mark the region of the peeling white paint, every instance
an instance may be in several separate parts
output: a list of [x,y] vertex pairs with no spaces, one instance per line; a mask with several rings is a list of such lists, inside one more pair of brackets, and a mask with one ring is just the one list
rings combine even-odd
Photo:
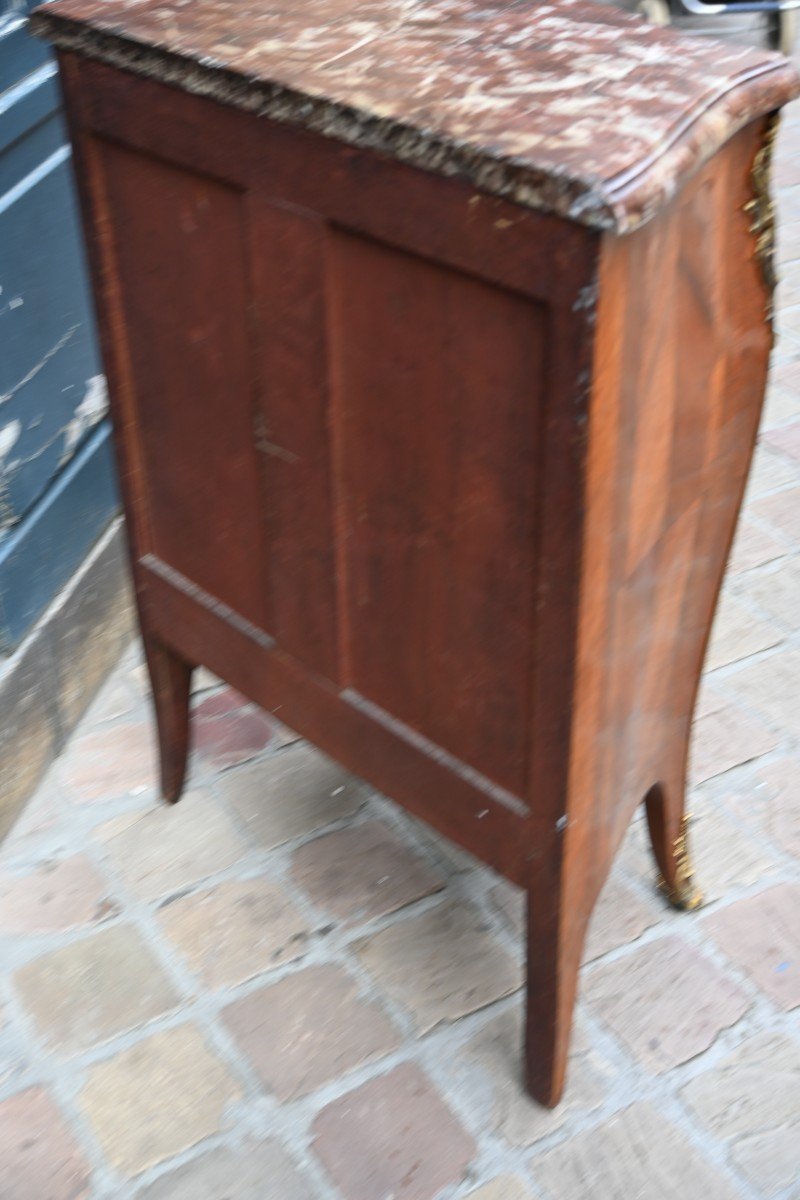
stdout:
[[6,457],[17,441],[22,431],[22,427],[21,423],[18,419],[14,419],[0,429],[0,467],[2,467],[3,461]]
[[86,431],[99,422],[108,411],[108,399],[105,375],[96,375],[87,380],[86,390],[82,399],[75,409],[73,417],[64,429],[64,446],[62,454],[62,461],[69,456]]

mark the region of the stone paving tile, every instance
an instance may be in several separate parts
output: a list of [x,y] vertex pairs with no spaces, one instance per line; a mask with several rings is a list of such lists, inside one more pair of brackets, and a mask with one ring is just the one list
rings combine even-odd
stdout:
[[786,538],[795,543],[800,543],[800,486],[754,501],[750,509],[756,516],[765,521]]
[[59,763],[58,772],[66,797],[77,804],[97,802],[154,788],[156,781],[153,732],[149,721],[122,725],[109,725],[76,737],[71,743]]
[[590,1009],[651,1072],[662,1073],[696,1056],[709,1047],[722,1030],[735,1024],[749,1009],[749,1001],[734,981],[695,948],[673,936],[665,936],[612,962],[600,964],[585,974],[583,994]]
[[800,420],[764,434],[764,441],[766,445],[800,462]]
[[423,1072],[414,1065],[402,1065],[385,1075],[372,1080],[325,1107],[314,1122],[314,1150],[345,1200],[432,1200],[446,1186],[460,1182],[476,1150],[475,1142],[462,1126]]
[[219,769],[248,761],[272,743],[275,731],[269,716],[248,703],[245,698],[230,688],[225,688],[204,698],[193,708],[192,719],[193,749]]
[[729,576],[735,576],[759,566],[781,559],[787,552],[786,546],[767,531],[744,516],[739,522],[731,553],[728,569]]
[[60,861],[48,861],[33,871],[23,874],[6,871],[0,874],[0,935],[22,936],[63,931],[98,922],[116,914],[118,907],[110,897],[107,883],[85,855],[74,855]]
[[415,831],[420,842],[428,848],[434,860],[448,876],[465,874],[477,869],[483,869],[483,864],[465,849],[451,841],[421,819],[405,816],[411,826]]
[[15,971],[12,985],[41,1036],[49,1046],[63,1054],[72,1054],[134,1028],[176,1007],[179,1003],[178,995],[138,932],[128,925],[117,925],[43,955]]
[[136,1200],[315,1200],[319,1194],[306,1174],[300,1171],[280,1144],[273,1140],[258,1142],[250,1139],[235,1148],[221,1147],[204,1154],[174,1171],[169,1172],[136,1193]]
[[[757,448],[747,485],[746,504],[766,493],[794,483],[797,475],[797,467],[791,462],[786,460],[780,452],[771,450],[769,444],[762,442]],[[774,432],[779,432],[782,426]]]
[[747,657],[752,654],[772,648],[781,643],[782,635],[773,623],[754,616],[750,609],[734,597],[727,595],[722,597],[715,619],[712,634],[705,661],[705,669],[709,671]]
[[482,1008],[518,989],[522,979],[520,968],[502,947],[478,912],[459,904],[439,904],[422,915],[400,920],[381,931],[356,943],[354,948],[367,969],[385,992],[409,1011],[418,1030],[423,1032]]
[[[778,736],[763,721],[748,715],[731,704],[715,711],[708,712],[698,717],[694,722],[690,756],[690,781],[694,784],[700,783],[757,757],[775,748],[778,743]],[[759,662],[752,668],[758,673],[763,664]]]
[[792,388],[777,384],[768,392],[763,411],[762,429],[766,430],[779,427],[795,420],[800,414],[800,395]]
[[[13,833],[0,842],[0,870],[10,867],[13,874],[18,871],[18,862],[27,863],[45,838],[56,837],[64,827],[62,790],[51,769],[44,778],[38,790],[28,802],[13,827]],[[3,759],[4,770],[8,764]],[[69,839],[68,829],[65,834]]]
[[666,1117],[649,1105],[635,1104],[590,1131],[581,1133],[533,1160],[530,1168],[537,1183],[545,1187],[554,1200],[588,1200],[588,1196],[616,1200],[686,1200],[701,1197],[705,1200],[734,1200],[741,1194],[731,1179],[702,1157]]
[[338,820],[354,815],[365,804],[368,793],[364,785],[314,748],[304,744],[289,747],[253,766],[225,774],[219,783],[218,790],[232,806],[254,840],[264,849],[272,849],[295,838],[310,834]]
[[765,1032],[749,1039],[712,1068],[697,1076],[683,1089],[682,1096],[701,1122],[717,1137],[728,1140],[733,1161],[754,1188],[770,1196],[800,1181],[800,1043],[772,1032]]
[[0,1102],[0,1197],[4,1200],[84,1200],[90,1193],[90,1171],[86,1160],[49,1095],[39,1088],[31,1088]]
[[754,776],[738,782],[737,786],[732,787],[726,799],[727,806],[739,821],[744,836],[749,836],[751,828],[755,828],[772,842],[782,853],[800,858],[800,805],[796,802],[800,791],[800,758],[787,755],[756,767]]
[[110,1163],[124,1175],[132,1177],[186,1150],[221,1129],[227,1106],[241,1095],[238,1084],[219,1058],[209,1049],[200,1031],[192,1025],[183,1025],[154,1035],[90,1069],[77,1102]]
[[[657,924],[662,915],[655,893],[647,903],[617,877],[612,875],[607,882],[599,899],[590,923],[584,949],[583,962],[587,963],[603,956],[610,951],[635,941],[649,928]],[[642,873],[642,880],[648,882],[654,875],[650,862]]]
[[156,805],[112,819],[94,830],[93,836],[125,883],[138,896],[147,900],[155,900],[197,883],[237,862],[245,850],[245,843],[220,805],[202,792],[188,792],[176,806]]
[[[753,663],[744,665],[726,678],[726,688],[739,699],[755,710],[774,728],[781,729],[796,738],[800,738],[800,705],[798,701],[798,682],[800,678],[800,649],[772,654]],[[747,745],[749,759],[765,751],[761,748],[752,752],[755,741],[749,741]],[[747,761],[740,757],[739,762]]]
[[800,807],[796,801],[800,791],[800,762],[797,757],[783,757],[759,768],[757,778],[766,791],[768,802],[764,807],[764,829],[780,850],[800,858]]
[[292,859],[292,875],[297,884],[307,892],[312,901],[341,920],[349,922],[384,916],[443,888],[446,881],[382,822],[371,819],[361,824],[318,837],[297,849]]
[[743,586],[744,594],[772,617],[777,619],[786,628],[793,631],[800,629],[800,557],[788,558],[779,569],[750,574]]
[[224,1018],[238,1044],[243,1048],[269,1091],[284,1102],[305,1095],[355,1067],[387,1054],[399,1045],[399,1037],[391,1021],[375,1003],[359,998],[357,982],[338,966],[328,964],[307,968],[235,1001],[224,1010]]
[[697,873],[697,879],[706,904],[724,898],[732,888],[750,886],[768,878],[779,868],[737,822],[727,819],[718,809],[697,805],[690,828],[690,848]]
[[779,1008],[788,1011],[800,1006],[800,883],[784,883],[768,889],[754,896],[744,898],[706,917],[705,924],[712,937],[734,963],[745,971]]
[[456,1092],[475,1089],[475,1081],[469,1078],[467,1064],[473,1060],[481,1074],[488,1078],[491,1094],[484,1119],[487,1128],[498,1134],[511,1146],[525,1148],[559,1130],[576,1115],[593,1111],[605,1100],[613,1077],[612,1068],[590,1041],[578,1015],[571,1045],[567,1085],[563,1099],[556,1109],[546,1109],[528,1097],[522,1085],[523,1008],[521,1004],[488,1022],[466,1045],[458,1058],[455,1076]]
[[[770,390],[781,389],[787,390],[795,398],[795,402],[800,406],[800,356],[796,355],[788,357],[779,353],[774,356],[769,375]],[[784,281],[788,283],[793,281],[796,287],[800,278],[800,273],[794,273],[790,276],[784,274]],[[771,428],[771,422],[764,421],[764,428]]]
[[166,934],[180,952],[191,970],[202,977],[208,987],[217,988],[243,982],[269,969],[302,956],[307,951],[309,932],[308,924],[278,885],[257,878],[223,883],[207,891],[179,897],[166,903],[157,912],[158,919]]

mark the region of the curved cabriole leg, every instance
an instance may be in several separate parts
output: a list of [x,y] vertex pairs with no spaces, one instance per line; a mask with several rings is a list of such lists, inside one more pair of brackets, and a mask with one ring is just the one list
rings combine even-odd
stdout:
[[702,904],[703,896],[696,884],[688,846],[688,831],[691,815],[685,812],[683,789],[668,790],[658,783],[651,789],[646,798],[646,812],[651,844],[659,871],[658,886],[673,907],[687,911],[694,910]]
[[179,799],[184,787],[189,747],[191,681],[194,669],[153,637],[145,635],[143,641],[146,660],[152,688],[152,695],[156,718],[160,760],[160,779],[163,798],[171,804]]

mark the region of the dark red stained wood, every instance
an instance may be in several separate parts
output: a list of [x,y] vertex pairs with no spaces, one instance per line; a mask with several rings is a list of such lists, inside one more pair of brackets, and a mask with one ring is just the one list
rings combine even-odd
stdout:
[[[338,226],[354,229],[377,240],[548,301],[562,295],[570,302],[575,280],[554,252],[569,232],[572,245],[580,244],[581,231],[559,218],[526,211],[454,180],[410,170],[394,160],[341,145],[334,141],[243,113],[94,61],[66,55],[59,60],[80,62],[82,120],[92,132],[194,172],[202,162],[204,174],[307,215],[322,214]],[[402,206],[397,203],[399,188],[404,196]]]
[[64,70],[94,270],[143,630],[155,689],[166,793],[174,799],[185,763],[189,667],[203,663],[345,764],[527,890],[529,901],[527,1076],[530,1093],[550,1105],[560,1097],[586,924],[633,812],[646,796],[656,859],[667,882],[675,881],[691,715],[705,646],[750,458],[763,391],[770,343],[765,291],[746,212],[763,121],[741,131],[652,222],[627,237],[606,236],[487,197],[470,187],[67,55]]
[[257,625],[268,628],[268,595],[254,430],[253,376],[248,333],[247,259],[241,195],[218,182],[103,142],[95,146],[113,219],[114,270],[119,281],[123,323],[136,335],[127,339],[135,423],[146,480],[145,500],[153,552]]
[[251,311],[258,390],[256,444],[261,455],[272,602],[271,632],[281,647],[331,681],[340,678],[337,639],[332,472],[327,367],[324,256],[327,225],[317,216],[270,204],[262,197],[248,192],[247,216],[253,295]]
[[486,782],[429,743],[410,740],[407,731],[382,713],[372,711],[355,697],[314,676],[289,656],[281,653],[271,641],[149,555],[138,563],[142,584],[140,611],[144,626],[158,641],[165,636],[180,659],[205,665],[264,708],[276,711],[281,720],[403,805],[519,885],[525,886],[529,875],[525,851],[525,820],[520,807],[498,789],[487,789]]
[[331,236],[328,254],[332,425],[336,442],[343,652],[345,682],[373,702],[513,793],[524,795],[529,736],[538,436],[545,363],[546,310],[528,299],[355,236],[337,232]]

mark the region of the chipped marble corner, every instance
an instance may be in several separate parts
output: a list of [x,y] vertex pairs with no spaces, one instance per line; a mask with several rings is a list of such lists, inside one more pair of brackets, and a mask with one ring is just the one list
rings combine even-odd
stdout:
[[766,307],[766,319],[772,325],[774,313],[774,291],[778,280],[775,267],[776,223],[775,209],[772,193],[771,175],[773,154],[779,126],[780,115],[776,110],[765,119],[762,141],[754,157],[751,169],[752,198],[743,206],[749,220],[749,229],[754,239],[754,255],[758,261],[767,292]]

